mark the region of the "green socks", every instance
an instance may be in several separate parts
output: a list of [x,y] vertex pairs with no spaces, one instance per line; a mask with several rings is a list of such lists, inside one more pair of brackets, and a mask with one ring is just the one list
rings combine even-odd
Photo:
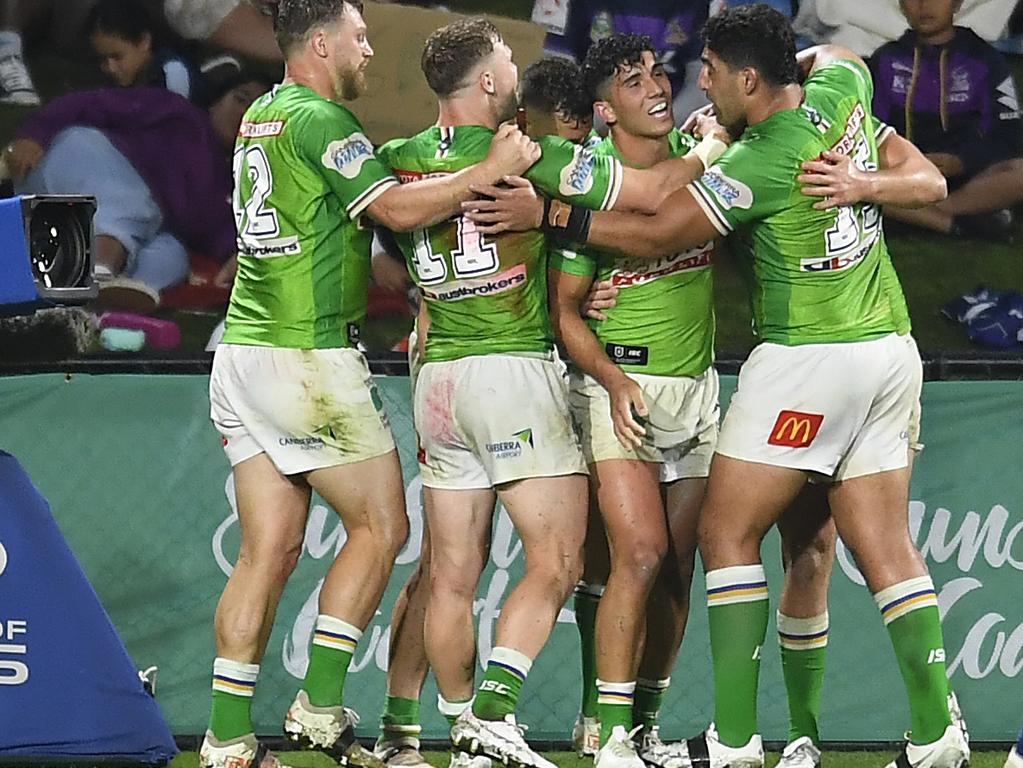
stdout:
[[641,678],[637,681],[634,705],[634,722],[643,725],[646,732],[658,725],[659,713],[671,681],[670,678],[655,680]]
[[303,685],[311,705],[319,707],[341,706],[345,678],[357,644],[362,635],[362,630],[337,618],[321,613],[316,621],[310,653],[309,662]]
[[438,710],[447,720],[449,726],[453,726],[460,715],[466,710],[472,707],[474,699],[471,698],[464,701],[448,701],[438,694],[437,701]]
[[212,705],[209,725],[209,729],[218,741],[226,741],[252,732],[251,713],[252,699],[259,670],[259,665],[240,662],[218,657],[214,660],[212,688]]
[[384,711],[381,717],[381,728],[382,740],[387,741],[403,737],[418,737],[421,731],[420,714],[420,704],[418,699],[410,699],[394,696],[387,694]]
[[763,565],[747,565],[715,569],[706,574],[709,625],[713,661],[715,696],[715,722],[721,742],[729,747],[743,747],[757,731],[757,698],[761,651],[765,639],[768,622],[768,590]]
[[909,697],[911,717],[911,743],[919,745],[928,744],[940,739],[951,720],[947,700],[949,691],[942,634],[936,596],[931,578],[924,576],[898,583],[880,591],[874,597],[889,633]]
[[790,744],[802,737],[808,737],[816,745],[820,744],[818,726],[823,686],[829,623],[827,612],[811,618],[793,618],[777,612],[777,624],[783,673],[788,702],[790,727],[788,740]]
[[598,694],[597,701],[598,717],[600,724],[600,745],[603,746],[607,741],[615,725],[621,725],[628,731],[632,730],[633,720],[633,708],[636,686],[636,681],[620,682],[608,682],[598,679],[596,685]]
[[580,582],[575,589],[574,596],[575,619],[580,638],[580,645],[582,680],[582,697],[580,711],[583,717],[597,717],[596,660],[596,649],[595,634],[596,616],[600,598],[603,593],[603,587]]
[[505,716],[514,712],[523,683],[532,665],[532,660],[514,649],[498,646],[493,648],[484,677],[480,684],[473,708],[474,715],[484,720],[502,720]]

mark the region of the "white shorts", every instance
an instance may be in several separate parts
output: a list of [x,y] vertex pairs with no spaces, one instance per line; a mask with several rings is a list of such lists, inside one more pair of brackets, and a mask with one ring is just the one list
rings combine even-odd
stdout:
[[228,344],[221,343],[215,353],[210,382],[211,419],[222,436],[225,451],[232,466],[260,453],[266,453],[282,474],[289,475],[337,465],[354,463],[383,455],[395,449],[393,437],[365,359],[360,351],[349,348],[310,350]]
[[569,379],[569,400],[574,420],[580,435],[584,457],[589,465],[605,460],[622,459],[657,463],[661,465],[660,480],[665,484],[682,478],[707,477],[718,434],[719,401],[719,384],[717,372],[710,368],[698,377],[671,377],[629,373],[629,377],[641,386],[649,413],[645,426],[647,434],[643,437],[641,446],[635,450],[626,449],[614,434],[609,394],[595,379],[584,373],[573,371]]
[[906,467],[912,431],[919,432],[919,401],[922,384],[922,365],[913,337],[893,334],[879,339],[863,342],[785,346],[766,342],[755,348],[740,370],[738,385],[725,414],[716,452],[737,459],[799,469],[840,480]]
[[554,359],[502,354],[468,357],[446,362],[427,362],[421,367],[415,387],[415,425],[420,441],[420,469],[424,486],[442,489],[470,489],[487,488],[520,479],[586,473],[586,468],[568,410],[565,367]]
[[241,4],[242,0],[164,0],[164,15],[173,29],[185,38],[193,40],[207,40],[230,13]]

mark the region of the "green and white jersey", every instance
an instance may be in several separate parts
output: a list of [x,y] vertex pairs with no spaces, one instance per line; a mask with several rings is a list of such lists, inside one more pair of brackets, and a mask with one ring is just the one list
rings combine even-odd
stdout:
[[[500,234],[494,237],[480,235],[470,220],[459,217],[428,228],[395,236],[406,257],[410,273],[421,290],[431,320],[424,361],[433,362],[494,353],[545,353],[553,349],[553,337],[547,305],[547,242],[541,231]],[[605,209],[614,205],[621,187],[622,166],[613,156],[601,155],[557,137],[540,138],[542,157],[524,175],[545,193],[585,207]],[[379,148],[379,157],[393,169],[402,183],[413,183],[424,178],[456,172],[485,159],[495,132],[483,126],[432,127],[412,137],[391,141]]]
[[868,70],[851,61],[837,61],[816,69],[804,83],[805,97],[801,107],[776,113],[748,129],[689,189],[721,235],[736,233],[737,250],[748,258],[752,273],[752,305],[756,333],[762,340],[787,345],[861,341],[910,330],[907,306],[883,238],[880,207],[864,203],[823,211],[811,207],[816,199],[802,194],[797,180],[802,162],[818,158],[828,148],[851,156],[858,168],[875,171],[878,166],[877,139],[885,135],[884,126],[875,126],[870,110],[873,88]]
[[[714,319],[712,263],[713,243],[702,247],[654,260],[626,258],[591,249],[583,251],[555,250],[551,257],[551,267],[573,275],[611,281],[619,290],[616,306],[605,311],[606,321],[588,320],[588,325],[603,345],[608,357],[625,371],[664,376],[699,376],[713,363],[715,323]],[[684,156],[696,143],[692,137],[675,129],[668,137],[672,157]],[[622,157],[609,136],[598,148],[597,153]]]
[[358,120],[348,109],[296,83],[278,86],[254,102],[244,115],[234,153],[234,207],[238,232],[238,271],[231,297],[223,340],[229,343],[310,349],[354,346],[366,312],[372,230],[359,227],[358,218],[377,197],[398,181],[378,159]]

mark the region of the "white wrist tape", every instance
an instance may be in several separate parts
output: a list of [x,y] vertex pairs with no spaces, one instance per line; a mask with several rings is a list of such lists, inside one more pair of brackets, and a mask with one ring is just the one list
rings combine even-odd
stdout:
[[722,141],[712,136],[705,136],[690,152],[699,157],[705,169],[715,162],[727,149],[727,145]]

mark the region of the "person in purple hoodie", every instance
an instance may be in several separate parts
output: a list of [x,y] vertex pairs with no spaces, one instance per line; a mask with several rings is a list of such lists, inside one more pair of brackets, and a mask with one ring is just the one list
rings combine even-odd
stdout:
[[260,77],[239,72],[220,83],[206,110],[165,89],[148,87],[106,89],[66,94],[52,101],[25,120],[15,140],[5,150],[7,165],[19,194],[86,194],[95,196],[95,274],[100,282],[122,275],[151,288],[151,295],[183,281],[189,274],[189,250],[202,253],[230,265],[236,251],[236,231],[230,200],[232,192],[231,152],[244,109],[268,87]]
[[902,37],[879,48],[870,60],[875,86],[873,106],[876,117],[916,144],[946,177],[950,193],[942,202],[913,211],[886,207],[884,216],[944,233],[1002,239],[1010,237],[1011,214],[1008,209],[1023,201],[1023,125],[1015,85],[1004,57],[969,28],[954,25],[954,17],[963,0],[900,0],[900,7],[911,27]]

